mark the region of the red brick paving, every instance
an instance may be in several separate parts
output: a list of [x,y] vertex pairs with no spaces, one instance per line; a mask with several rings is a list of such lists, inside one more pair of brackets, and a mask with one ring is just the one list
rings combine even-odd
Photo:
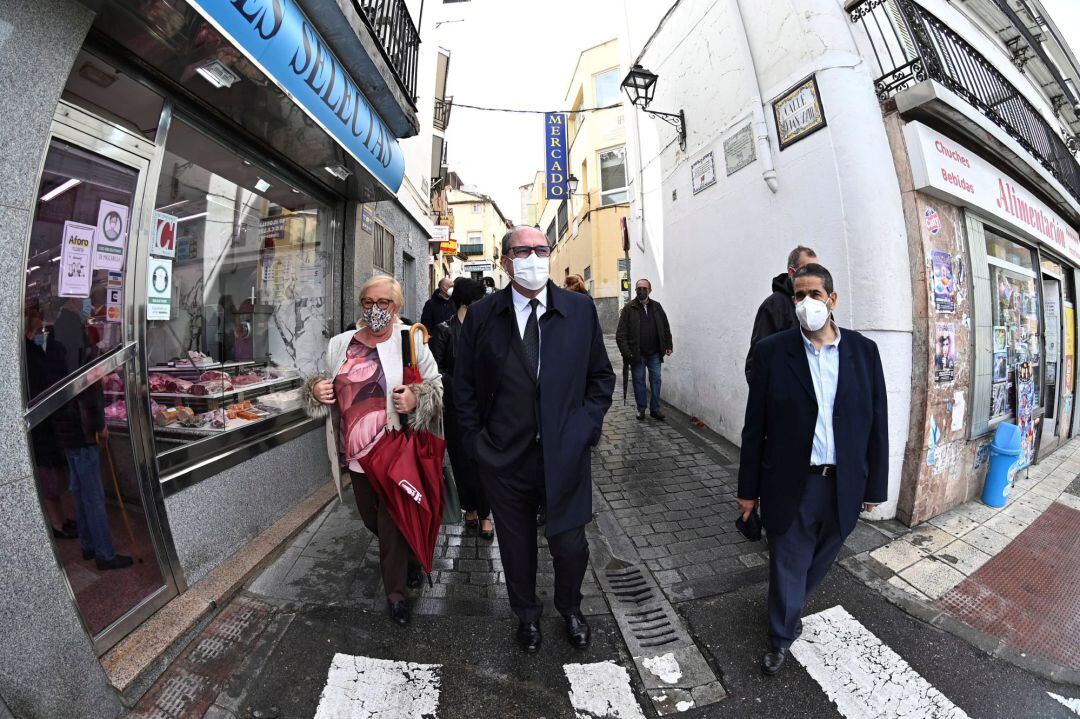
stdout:
[[1080,670],[1080,511],[1055,502],[1002,551],[965,580],[937,600],[936,605],[977,630],[1002,639],[1017,650],[1075,670]]

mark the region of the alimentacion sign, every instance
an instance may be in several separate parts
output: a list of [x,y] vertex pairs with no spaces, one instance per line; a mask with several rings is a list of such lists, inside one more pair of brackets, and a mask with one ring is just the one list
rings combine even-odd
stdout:
[[209,22],[269,77],[318,124],[375,177],[393,193],[399,189],[404,173],[404,157],[396,139],[294,0],[186,0]]

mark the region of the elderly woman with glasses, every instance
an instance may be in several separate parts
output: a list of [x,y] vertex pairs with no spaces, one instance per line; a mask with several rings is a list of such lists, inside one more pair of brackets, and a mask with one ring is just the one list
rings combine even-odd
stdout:
[[408,415],[409,426],[416,429],[428,429],[442,436],[442,382],[437,363],[425,344],[417,347],[417,360],[423,381],[413,385],[403,385],[403,374],[401,325],[397,314],[403,304],[401,287],[394,278],[376,275],[362,286],[359,302],[361,313],[356,330],[347,331],[330,339],[327,357],[330,374],[312,377],[306,385],[308,415],[326,418],[328,447],[333,473],[340,492],[342,472],[347,472],[351,477],[356,504],[365,526],[378,536],[382,577],[391,619],[400,626],[410,623],[410,611],[405,599],[406,584],[419,586],[419,570],[402,533],[374,491],[359,462],[390,429],[401,429],[399,414]]

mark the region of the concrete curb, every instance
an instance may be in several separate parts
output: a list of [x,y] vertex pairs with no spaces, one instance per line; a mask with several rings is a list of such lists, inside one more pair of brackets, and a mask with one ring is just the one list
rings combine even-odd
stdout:
[[1025,654],[1008,645],[1001,639],[986,634],[971,627],[952,616],[892,585],[881,575],[893,573],[864,552],[839,562],[848,572],[882,595],[885,599],[914,618],[959,638],[986,653],[1035,675],[1058,683],[1080,686],[1080,672],[1043,659]]

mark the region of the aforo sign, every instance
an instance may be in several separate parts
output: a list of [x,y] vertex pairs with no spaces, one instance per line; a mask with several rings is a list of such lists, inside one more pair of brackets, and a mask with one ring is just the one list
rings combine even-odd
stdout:
[[915,187],[936,196],[946,196],[968,206],[982,210],[1015,228],[1022,234],[1056,249],[1075,261],[1080,262],[1080,233],[1044,203],[995,167],[963,146],[918,122],[909,122],[904,129]]
[[397,141],[294,0],[188,0],[207,20],[267,75],[350,154],[394,193],[399,189],[404,173],[403,155]]

